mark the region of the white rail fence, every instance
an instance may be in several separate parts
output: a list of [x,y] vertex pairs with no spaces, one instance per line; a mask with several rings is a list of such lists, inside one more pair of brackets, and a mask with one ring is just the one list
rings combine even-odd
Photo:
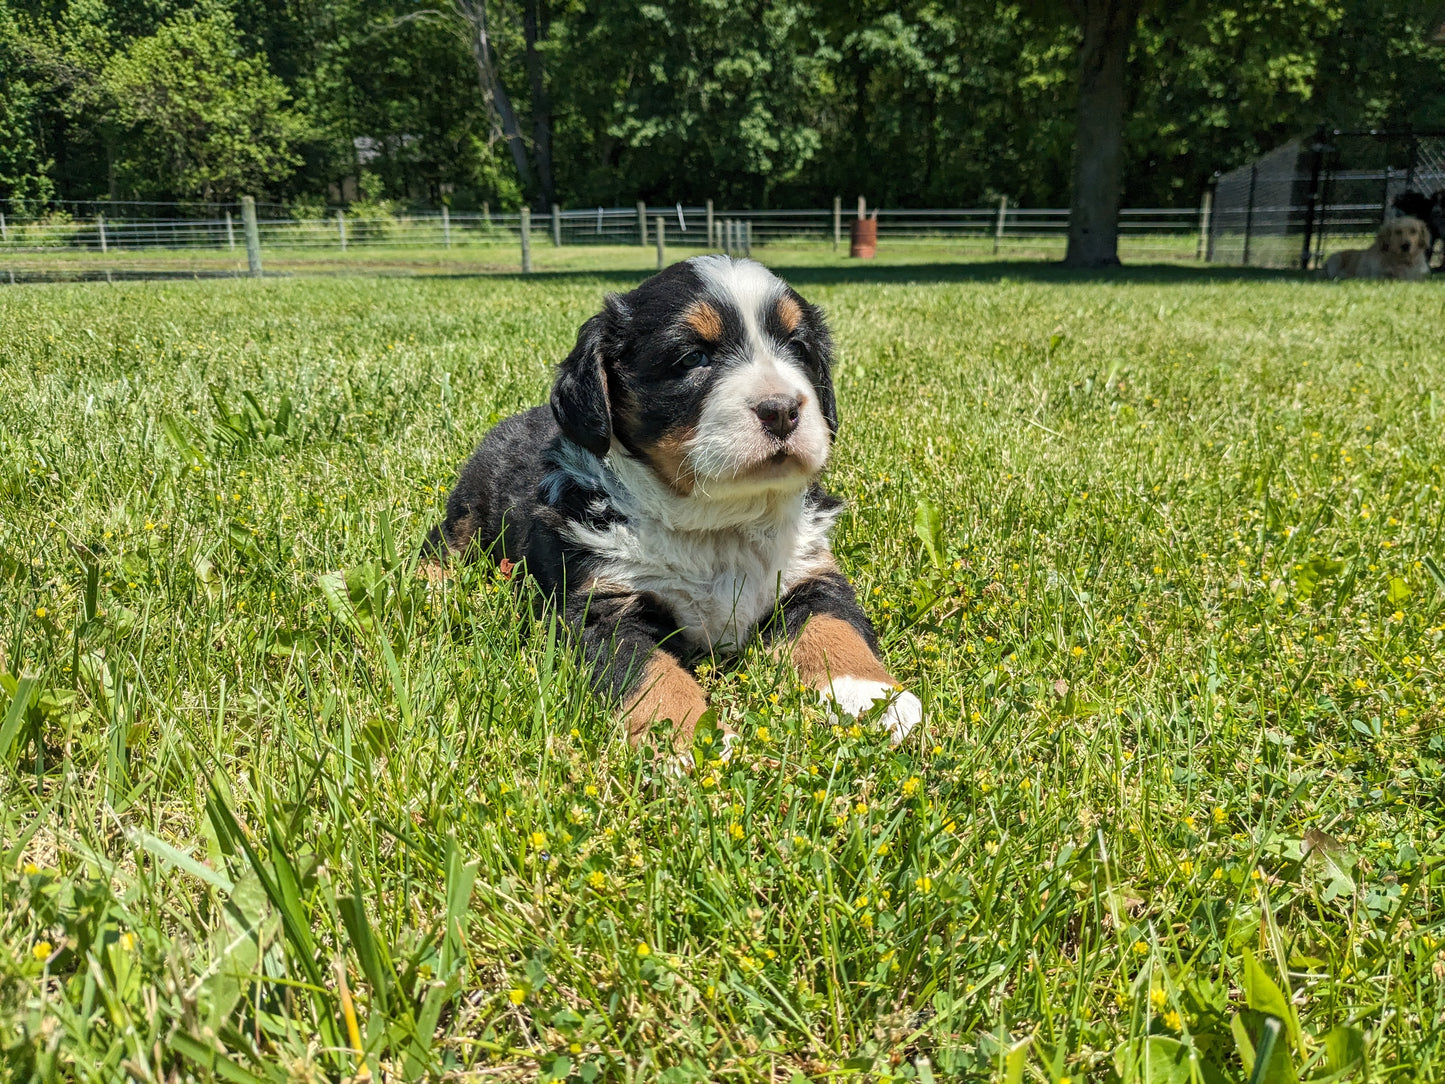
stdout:
[[[811,242],[846,247],[855,213],[836,209],[802,210],[721,209],[704,206],[642,207],[559,210],[528,215],[530,246],[653,245],[660,220],[668,247],[739,251],[758,245]],[[518,245],[523,214],[446,212],[367,216],[340,210],[321,218],[288,218],[281,207],[257,206],[257,236],[262,249],[346,251],[353,248],[460,248],[483,245]],[[246,252],[240,208],[215,210],[201,217],[144,217],[110,214],[24,218],[0,211],[0,256],[11,253],[197,250]],[[1067,234],[1069,210],[1004,207],[970,209],[876,209],[867,213],[877,221],[879,244],[893,241],[955,243],[997,251],[1063,246]],[[1145,208],[1120,211],[1121,241],[1133,250],[1173,259],[1202,259],[1201,236],[1208,233],[1207,208]]]

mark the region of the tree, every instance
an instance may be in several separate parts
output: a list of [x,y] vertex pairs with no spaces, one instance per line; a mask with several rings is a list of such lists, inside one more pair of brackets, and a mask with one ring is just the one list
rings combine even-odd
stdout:
[[303,120],[288,108],[288,91],[261,57],[244,55],[231,12],[221,7],[208,5],[181,11],[153,35],[136,41],[107,65],[104,76],[119,121],[137,135],[146,155],[126,162],[132,180],[142,184],[144,177],[158,178],[169,191],[210,201],[232,200],[245,193],[273,191],[301,162],[293,147],[306,130]]
[[1071,0],[1070,6],[1080,24],[1081,34],[1078,56],[1076,127],[1068,241],[1064,264],[1069,267],[1094,268],[1118,265],[1117,230],[1123,163],[1123,138],[1126,97],[1126,64],[1144,0]]

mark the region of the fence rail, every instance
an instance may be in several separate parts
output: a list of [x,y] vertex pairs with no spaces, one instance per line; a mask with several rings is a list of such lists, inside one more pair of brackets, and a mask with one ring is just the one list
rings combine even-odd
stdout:
[[[544,245],[651,245],[660,219],[668,246],[687,249],[733,249],[778,243],[818,243],[845,245],[855,213],[835,209],[769,210],[640,205],[630,208],[571,209],[530,215],[530,241]],[[246,251],[240,208],[204,205],[173,217],[156,217],[157,205],[115,206],[83,217],[73,212],[20,216],[0,208],[0,254],[156,250]],[[523,216],[513,213],[444,212],[370,216],[337,209],[324,217],[292,218],[280,207],[257,205],[260,247],[275,250],[329,250],[517,245]],[[1008,206],[966,209],[880,209],[867,212],[877,220],[879,241],[978,241],[997,249],[1035,242],[1065,242],[1070,212],[1059,208],[1018,208]],[[1193,259],[1200,255],[1199,234],[1204,222],[1199,209],[1143,208],[1120,211],[1120,237],[1162,258]]]

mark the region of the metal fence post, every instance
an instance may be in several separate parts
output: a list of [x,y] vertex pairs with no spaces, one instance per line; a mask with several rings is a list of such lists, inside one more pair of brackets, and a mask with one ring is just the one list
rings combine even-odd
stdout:
[[105,223],[105,219],[103,214],[97,214],[97,224],[100,249],[103,255],[108,251],[107,237]]
[[637,221],[639,233],[639,245],[645,247],[647,243],[647,230],[646,207],[644,201],[638,201],[636,205]]
[[1212,189],[1206,189],[1202,196],[1199,214],[1198,238],[1195,257],[1197,261],[1204,258],[1206,251],[1206,240],[1210,234],[1211,224],[1213,193]]
[[561,234],[560,206],[556,203],[551,203],[551,214],[552,236],[554,247],[560,247],[562,243]]
[[340,250],[345,253],[347,246],[346,224],[343,209],[338,209],[336,213],[336,220],[339,238]]
[[705,202],[706,234],[707,238],[706,247],[710,249],[714,246],[714,201],[710,198]]
[[451,245],[449,211],[447,204],[442,204],[441,211],[443,241],[444,247],[449,249]]
[[1007,196],[1001,196],[1000,198],[995,227],[993,245],[993,254],[998,254],[1004,234],[1008,202]]
[[520,234],[522,273],[527,274],[532,272],[530,239],[531,221],[531,213],[529,208],[524,206],[520,212]]
[[1320,184],[1326,146],[1326,127],[1320,124],[1316,129],[1311,150],[1311,168],[1301,255],[1301,270],[1308,270],[1312,255],[1311,251],[1316,231],[1316,218],[1322,211]]
[[0,211],[0,242],[8,242],[8,231],[4,213]]
[[1246,267],[1250,265],[1250,254],[1256,189],[1257,183],[1257,165],[1252,165],[1251,170],[1247,204],[1242,263]]
[[665,219],[661,216],[655,216],[654,225],[657,261],[657,270],[662,270],[665,265]]
[[262,275],[262,266],[260,244],[254,197],[247,195],[241,197],[243,225],[248,261],[248,267],[250,275],[258,277]]
[[833,252],[837,252],[841,242],[841,196],[834,195],[833,204]]
[[235,248],[235,241],[233,223],[231,212],[225,211],[225,218],[227,245],[229,250],[234,252]]
[[750,218],[742,223],[742,236],[744,255],[751,258],[752,223]]

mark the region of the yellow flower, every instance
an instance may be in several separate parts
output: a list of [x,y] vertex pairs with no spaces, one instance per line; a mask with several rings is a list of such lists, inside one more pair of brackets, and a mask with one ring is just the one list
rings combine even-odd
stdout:
[[918,891],[924,893],[931,891],[932,885],[931,878],[926,875],[915,879],[915,886]]
[[1167,995],[1163,988],[1159,987],[1155,987],[1150,992],[1149,998],[1151,1006],[1157,1011],[1163,1009],[1167,1002]]
[[917,791],[921,781],[918,776],[912,776],[902,784],[902,792],[905,797],[912,797]]
[[1166,1027],[1175,1031],[1180,1031],[1182,1022],[1180,1015],[1177,1011],[1171,1010],[1163,1015],[1162,1020]]
[[582,1050],[581,1044],[574,1041],[575,1042],[570,1043],[568,1047],[569,1052],[573,1054],[580,1054]]
[[1179,863],[1178,869],[1181,874],[1186,877],[1190,877],[1194,872],[1195,866],[1193,860],[1185,859]]
[[741,840],[745,835],[745,831],[740,823],[734,822],[729,826],[729,833],[732,838],[736,840]]
[[23,869],[24,874],[27,876],[34,876],[40,872],[40,867],[33,863],[26,863]]
[[584,787],[584,795],[590,797],[596,797],[598,794],[598,789],[595,785],[589,784]]
[[32,956],[38,960],[46,960],[52,955],[53,947],[49,941],[41,941],[36,943],[32,949]]
[[144,526],[145,531],[150,531],[155,529],[155,522],[147,520]]
[[128,931],[120,935],[118,941],[119,945],[123,951],[130,952],[134,950],[137,942],[137,938],[133,932]]
[[639,942],[635,950],[638,957],[646,957],[650,955],[651,951],[650,947],[644,942]]
[[1227,815],[1223,807],[1215,807],[1212,813],[1212,817],[1215,824],[1222,825],[1227,821]]
[[889,843],[883,841],[876,849],[875,854],[879,856],[886,856],[891,849]]
[[820,788],[814,792],[814,799],[820,802],[825,800],[827,796],[826,790]]
[[508,996],[511,1003],[515,1005],[521,1005],[525,999],[525,991],[521,988],[511,988]]
[[596,891],[600,891],[606,886],[607,880],[606,876],[601,870],[593,870],[586,878],[588,885]]
[[1132,947],[1135,954],[1141,956],[1147,954],[1149,948],[1146,942],[1139,940],[1134,943]]
[[42,606],[35,609],[35,616],[42,619],[46,617],[48,613],[47,607]]
[[1071,654],[1075,657],[1083,656],[1084,652],[1084,648],[1076,644],[1071,650]]
[[770,729],[766,726],[759,726],[756,731],[756,735],[758,740],[763,743],[767,743],[771,741]]
[[545,834],[539,831],[530,834],[529,841],[532,847],[539,850],[545,848],[547,841]]

